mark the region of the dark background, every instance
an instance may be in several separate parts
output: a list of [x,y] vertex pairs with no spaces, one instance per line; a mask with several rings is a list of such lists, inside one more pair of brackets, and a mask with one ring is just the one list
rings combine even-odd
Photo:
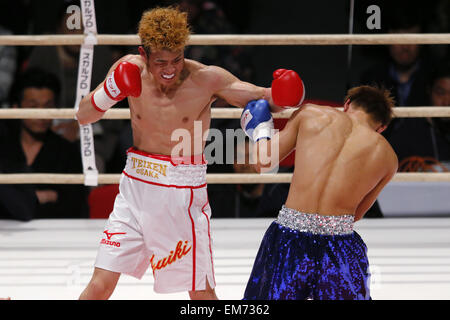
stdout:
[[[282,67],[296,69],[306,84],[307,99],[317,99],[341,102],[347,87],[351,81],[357,79],[359,72],[376,60],[382,58],[385,52],[382,46],[353,46],[351,69],[347,64],[349,46],[254,46],[250,48],[252,56],[253,80],[255,84],[269,86],[273,69]],[[236,34],[340,34],[349,32],[350,1],[302,1],[280,0],[276,1],[262,0],[211,0],[222,8],[227,18],[233,26]],[[392,5],[405,9],[418,8],[425,25],[424,32],[449,32],[449,0],[429,0],[425,2],[405,1],[377,1],[355,0],[354,21],[353,33],[386,33],[386,24]],[[52,33],[62,4],[66,9],[70,1],[47,0],[33,1],[20,0],[16,1],[0,1],[0,23],[16,34],[35,34]],[[143,1],[95,0],[98,32],[112,34],[136,33],[136,27],[143,10],[159,5],[163,6],[179,1]],[[381,8],[381,30],[367,30],[366,21],[369,16],[366,12],[367,7],[374,4]],[[440,58],[448,53],[448,45],[438,45],[429,50]],[[31,47],[20,47],[20,64],[28,56]]]

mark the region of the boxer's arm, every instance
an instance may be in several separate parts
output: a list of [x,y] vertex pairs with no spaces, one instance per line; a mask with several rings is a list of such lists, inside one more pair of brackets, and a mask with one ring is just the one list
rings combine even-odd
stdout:
[[[76,114],[76,118],[81,125],[93,123],[99,120],[103,117],[104,113],[99,111],[93,106],[91,97],[99,90],[103,88],[105,80],[104,79],[97,87],[81,100],[78,110]],[[143,66],[142,63],[137,56],[131,55],[127,55],[115,62],[109,70],[105,78],[108,78],[121,62],[127,61],[136,64],[142,71]]]
[[389,182],[393,177],[397,171],[398,167],[397,162],[393,163],[389,172],[377,185],[377,186],[368,193],[363,199],[356,209],[354,221],[359,221],[372,206],[375,202],[378,196],[383,189]]
[[259,172],[267,172],[274,168],[294,150],[296,146],[300,122],[303,117],[300,113],[301,109],[297,109],[291,116],[283,129],[274,134],[271,140],[263,139],[260,140],[255,143],[253,153],[256,158],[256,162],[255,169]]
[[[97,87],[81,100],[80,105],[79,103],[79,108],[76,114],[76,118],[80,125],[84,125],[95,122],[99,120],[103,117],[104,113],[99,111],[95,109],[91,101],[91,96],[98,90],[103,87],[105,81],[102,81]],[[113,64],[113,65],[109,70],[106,77],[108,77],[113,71],[123,60],[123,58]]]
[[271,112],[279,112],[285,109],[275,106],[272,99],[271,92],[271,88],[259,87],[248,82],[242,81],[228,71],[222,68],[214,66],[208,66],[208,75],[206,78],[207,83],[211,86],[215,95],[227,101],[230,105],[242,108],[246,106],[249,101],[263,99],[267,100],[270,105]]

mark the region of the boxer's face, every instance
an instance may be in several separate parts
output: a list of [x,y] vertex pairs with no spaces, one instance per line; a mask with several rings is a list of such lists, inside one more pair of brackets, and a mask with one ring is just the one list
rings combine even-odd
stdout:
[[184,67],[184,50],[171,51],[165,50],[160,50],[149,53],[151,54],[147,55],[147,63],[149,70],[152,74],[157,82],[161,85],[167,87],[172,85],[177,82]]
[[[55,108],[55,97],[53,91],[47,88],[26,88],[23,92],[23,96],[19,106],[22,108]],[[53,120],[47,119],[23,119],[22,124],[29,132],[37,134],[37,135],[46,133],[50,128]]]

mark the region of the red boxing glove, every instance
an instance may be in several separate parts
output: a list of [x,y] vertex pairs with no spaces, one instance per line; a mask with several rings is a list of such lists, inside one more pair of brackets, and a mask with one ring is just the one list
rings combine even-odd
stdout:
[[140,70],[138,66],[132,63],[124,61],[119,64],[116,68],[104,81],[104,85],[91,96],[91,101],[95,109],[101,112],[105,112],[106,111],[119,101],[129,96],[137,97],[140,96],[142,88]]
[[283,107],[285,106],[294,107],[298,107],[303,101],[305,96],[305,92],[303,82],[299,76],[295,71],[291,70],[281,69],[277,69],[273,74],[273,78],[271,90],[272,96],[273,101],[275,105]]

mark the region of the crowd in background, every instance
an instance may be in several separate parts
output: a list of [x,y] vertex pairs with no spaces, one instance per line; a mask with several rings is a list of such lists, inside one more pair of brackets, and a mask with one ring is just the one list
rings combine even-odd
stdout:
[[[450,106],[450,62],[448,45],[429,46],[417,45],[362,46],[361,53],[370,63],[359,65],[356,69],[362,71],[351,77],[343,77],[347,87],[366,84],[383,86],[391,90],[398,106]],[[74,108],[80,46],[0,46],[0,103],[3,108]],[[82,173],[78,123],[74,120],[23,119],[19,120],[0,120],[0,173]],[[142,12],[158,5],[164,6],[176,3],[187,12],[194,34],[245,34],[249,23],[247,18],[256,2],[215,0],[149,1],[100,1],[96,2],[97,25],[99,34],[134,34]],[[29,220],[43,218],[87,218],[92,216],[90,201],[93,189],[80,185],[34,185],[0,184],[0,219]],[[399,171],[450,171],[450,118],[423,118],[396,118],[383,134],[393,147],[400,159]],[[212,184],[207,187],[214,218],[229,217],[275,217],[287,197],[289,184]],[[80,34],[82,30],[70,30],[67,26],[67,9],[71,4],[79,5],[79,1],[4,1],[0,6],[0,35],[17,34]],[[396,33],[449,32],[449,1],[430,1],[430,10],[425,11],[411,2],[397,1],[392,5],[383,7],[383,32]],[[127,119],[95,122],[94,127],[97,168],[100,173],[120,173],[125,163],[127,149],[132,146],[131,124]],[[188,46],[184,56],[209,65],[217,65],[225,68],[242,80],[255,83],[255,71],[257,67],[252,59],[252,53],[257,48],[248,46]],[[137,53],[137,47],[117,46],[95,46],[91,89],[95,88],[104,78],[111,65],[124,54]],[[252,165],[235,163],[234,165],[214,164],[208,166],[209,173],[253,173]],[[211,128],[222,130],[240,128],[238,119],[212,119]],[[278,172],[293,172],[292,157],[281,164]],[[382,212],[376,202],[366,217],[382,217]],[[248,143],[234,146],[235,153],[248,154]],[[230,107],[226,101],[217,100],[212,107]],[[335,106],[341,104],[341,97],[323,103]],[[321,96],[307,96],[307,100],[315,101],[323,100]],[[123,100],[115,108],[128,108],[127,101]],[[266,18],[270,24],[284,17]],[[275,124],[281,129],[284,124],[281,120]],[[327,73],[317,65],[317,72]],[[302,33],[300,29],[290,33]],[[303,70],[296,70],[301,76]]]

